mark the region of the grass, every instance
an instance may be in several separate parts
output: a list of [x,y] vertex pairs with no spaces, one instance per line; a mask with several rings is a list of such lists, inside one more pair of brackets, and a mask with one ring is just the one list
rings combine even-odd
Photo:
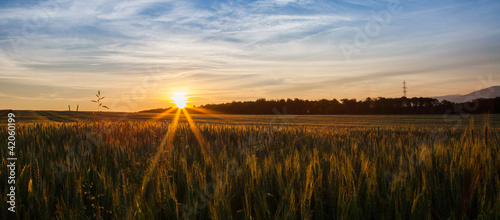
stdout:
[[[199,131],[210,151],[202,151],[189,125],[182,120],[173,136],[167,137],[171,120],[133,120],[106,122],[79,121],[73,122],[33,122],[17,123],[18,182],[17,218],[26,219],[40,218],[75,219],[330,219],[500,219],[500,129],[493,125],[497,119],[494,115],[491,124],[480,126],[477,121],[488,121],[477,116],[475,122],[457,127],[440,125],[435,128],[435,120],[425,119],[420,120],[415,116],[386,119],[411,121],[415,123],[384,124],[383,118],[372,117],[375,126],[362,126],[362,120],[342,119],[336,124],[323,118],[290,118],[290,126],[276,124],[271,127],[265,124],[269,118],[242,116],[218,123],[202,117],[194,117]],[[1,220],[9,218],[4,201],[0,213]],[[1,150],[2,167],[6,167],[6,150]],[[173,142],[162,150],[161,143],[171,137]],[[2,168],[0,181],[7,183],[7,173]],[[7,189],[2,188],[1,199],[6,201]],[[0,136],[0,143],[5,143],[7,136],[6,132]]]

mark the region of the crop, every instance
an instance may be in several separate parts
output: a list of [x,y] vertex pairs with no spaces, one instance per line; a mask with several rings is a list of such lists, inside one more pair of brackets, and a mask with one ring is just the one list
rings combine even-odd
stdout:
[[[174,135],[168,137],[171,126],[167,121],[131,121],[99,122],[88,121],[65,123],[54,122],[20,123],[17,129],[19,174],[18,179],[18,218],[95,219],[300,219],[434,219],[483,218],[492,219],[500,217],[500,129],[470,125],[457,128],[445,127],[395,125],[379,127],[281,126],[200,123],[196,125],[210,151],[202,151],[188,123],[180,122]],[[158,153],[164,138],[174,138],[173,145],[165,146],[165,151]],[[7,219],[6,203],[1,204],[0,219]],[[0,174],[0,181],[5,183],[7,175],[3,169]],[[5,201],[6,189],[2,188],[1,200]],[[7,135],[0,135],[0,142],[5,143]],[[156,155],[160,157],[155,163],[151,162]],[[5,151],[1,151],[0,155],[6,159]],[[3,158],[2,168],[8,163]]]

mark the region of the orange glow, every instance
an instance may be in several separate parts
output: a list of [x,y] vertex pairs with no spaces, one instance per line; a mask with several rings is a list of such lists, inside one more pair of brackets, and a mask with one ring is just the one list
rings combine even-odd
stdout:
[[206,114],[212,117],[227,121],[234,122],[236,122],[235,121],[227,117],[222,117],[218,115],[223,114],[222,112],[214,111],[216,110],[211,110],[203,108],[193,108],[189,110],[191,110],[195,112]]
[[[135,199],[142,199],[144,195],[145,189],[155,171],[159,161],[161,155],[165,152],[169,152],[173,145],[174,136],[176,131],[178,127],[178,123],[180,116],[181,110],[177,108],[177,111],[172,123],[170,125],[167,132],[162,139],[157,153],[152,157],[151,162],[143,178],[141,190],[137,192]],[[161,114],[161,117],[168,115],[173,110],[169,110]],[[131,210],[127,212],[127,216],[131,217],[132,211],[134,209],[128,209]],[[138,204],[136,200],[135,204]]]
[[156,121],[160,119],[161,119],[169,114],[176,109],[172,108],[171,109],[164,111],[164,112],[157,115],[151,120]]
[[172,104],[173,102],[176,106],[177,107],[181,109],[185,108],[187,105],[188,100],[187,93],[183,92],[174,92],[172,98]]
[[189,124],[191,130],[195,136],[200,146],[205,157],[209,156],[208,152],[209,150],[209,149],[203,137],[197,128],[193,120],[186,110],[184,109],[182,109],[183,112]]

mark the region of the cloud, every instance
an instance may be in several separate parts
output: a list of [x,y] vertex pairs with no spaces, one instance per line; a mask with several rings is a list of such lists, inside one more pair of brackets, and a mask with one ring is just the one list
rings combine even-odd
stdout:
[[[330,84],[335,83],[338,92],[357,82],[372,82],[383,83],[384,78],[396,81],[405,75],[426,76],[430,74],[444,74],[441,80],[458,76],[463,82],[468,80],[466,70],[497,71],[500,59],[498,21],[500,4],[493,1],[471,2],[416,2],[402,1],[403,13],[392,16],[390,23],[382,28],[380,34],[370,39],[370,43],[348,63],[337,45],[341,42],[354,43],[355,29],[363,30],[366,23],[372,20],[372,11],[386,10],[386,1],[341,1],[283,0],[246,2],[149,0],[66,1],[50,0],[38,3],[5,5],[0,7],[0,78],[18,84],[34,97],[41,88],[29,86],[36,85],[91,90],[107,87],[114,95],[127,94],[148,75],[160,78],[164,86],[148,93],[157,94],[172,87],[191,86],[210,94],[212,90],[222,94],[226,92],[233,97],[256,97],[306,93],[321,98],[321,91],[327,91]],[[58,93],[51,93],[63,98],[70,98]],[[162,70],[150,72],[155,67]]]

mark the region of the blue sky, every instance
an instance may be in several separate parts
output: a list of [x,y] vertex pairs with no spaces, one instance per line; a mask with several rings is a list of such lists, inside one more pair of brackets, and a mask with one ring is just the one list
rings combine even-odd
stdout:
[[384,1],[366,0],[323,1],[303,0],[246,1],[160,1],[152,0],[68,1],[64,0],[28,1],[9,1],[0,2],[0,108],[62,110],[79,104],[81,110],[96,110],[90,101],[98,89],[107,97],[106,104],[116,111],[132,111],[169,106],[168,100],[172,92],[188,92],[194,104],[229,102],[233,100],[253,100],[263,97],[270,99],[277,98],[332,99],[378,97],[400,97],[403,79],[408,82],[410,96],[433,96],[468,93],[476,89],[499,84],[500,56],[500,1]]

